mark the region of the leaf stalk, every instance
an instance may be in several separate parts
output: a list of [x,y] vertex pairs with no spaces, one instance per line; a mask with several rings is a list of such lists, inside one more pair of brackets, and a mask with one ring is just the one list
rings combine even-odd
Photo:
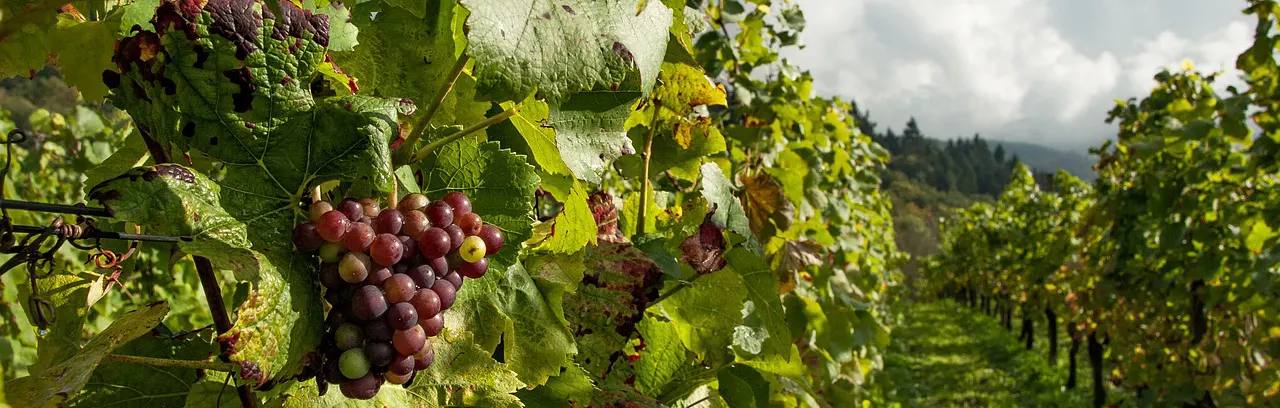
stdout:
[[113,354],[109,354],[106,358],[113,361],[134,364],[140,364],[161,367],[183,368],[198,369],[235,373],[240,372],[240,365],[233,363],[210,361],[200,361],[168,359],[140,356]]
[[654,112],[649,127],[649,131],[646,136],[644,150],[642,154],[643,168],[642,188],[639,208],[637,214],[636,236],[644,236],[647,232],[646,220],[649,210],[648,209],[652,187],[650,177],[650,170],[652,151],[652,145],[656,134],[658,114],[661,108],[661,103],[655,100],[653,104]]
[[[434,99],[424,114],[416,119],[411,123],[412,129],[412,133],[401,146],[404,153],[397,154],[396,161],[400,162],[408,158],[408,154],[418,143],[434,115],[439,109],[450,92],[463,71],[466,65],[470,60],[470,56],[464,52],[451,69],[451,73],[448,80],[443,84],[436,94]],[[396,168],[401,164],[408,164],[406,163],[396,163]]]
[[412,163],[420,162],[433,152],[443,146],[458,140],[466,136],[500,122],[506,120],[518,112],[520,105],[498,114],[483,121],[472,125],[450,135],[430,143],[419,150],[417,152]]

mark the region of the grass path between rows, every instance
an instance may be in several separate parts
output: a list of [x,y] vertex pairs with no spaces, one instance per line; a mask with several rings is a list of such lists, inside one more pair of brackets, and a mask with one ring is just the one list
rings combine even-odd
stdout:
[[1085,347],[1081,345],[1078,357],[1078,386],[1070,391],[1065,389],[1070,341],[1060,323],[1059,357],[1056,366],[1047,361],[1048,345],[1043,318],[1037,320],[1034,350],[1026,350],[1024,344],[1018,341],[1019,315],[1015,314],[1014,331],[1006,331],[995,318],[967,308],[949,300],[933,302],[904,302],[901,306],[901,320],[892,335],[893,341],[885,358],[882,384],[886,399],[903,407],[1091,407],[1090,373]]

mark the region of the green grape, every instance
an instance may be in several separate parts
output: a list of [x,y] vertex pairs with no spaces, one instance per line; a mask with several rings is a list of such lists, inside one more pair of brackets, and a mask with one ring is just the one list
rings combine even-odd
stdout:
[[339,272],[343,280],[349,283],[359,283],[365,280],[368,276],[372,266],[372,262],[369,256],[363,253],[357,252],[350,252],[344,255],[339,265]]
[[484,258],[487,251],[484,240],[481,237],[472,235],[464,239],[462,244],[459,249],[459,253],[463,261],[471,263],[476,262]]
[[363,334],[359,326],[349,323],[343,323],[335,332],[334,337],[337,347],[344,350],[360,347],[363,341]]
[[337,263],[347,251],[344,244],[341,242],[326,242],[320,246],[318,255],[323,262],[330,263]]
[[368,374],[371,366],[362,349],[358,348],[355,348],[344,351],[339,358],[339,366],[342,374],[349,379],[358,379]]

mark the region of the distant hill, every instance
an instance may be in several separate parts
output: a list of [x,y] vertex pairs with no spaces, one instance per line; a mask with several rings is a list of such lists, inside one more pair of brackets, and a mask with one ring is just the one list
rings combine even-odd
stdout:
[[993,141],[991,143],[1004,146],[1005,150],[1016,156],[1024,163],[1036,170],[1044,172],[1055,172],[1059,169],[1063,169],[1075,176],[1087,181],[1093,181],[1096,177],[1096,173],[1091,169],[1096,159],[1085,154],[1060,150],[1033,143],[1010,141]]

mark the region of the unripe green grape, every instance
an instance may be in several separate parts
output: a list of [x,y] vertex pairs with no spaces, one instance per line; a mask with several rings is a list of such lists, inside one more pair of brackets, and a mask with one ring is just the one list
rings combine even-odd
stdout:
[[334,338],[337,347],[344,350],[360,347],[363,341],[363,334],[359,326],[349,323],[344,323],[335,331]]
[[342,353],[339,359],[339,367],[342,374],[349,379],[358,379],[368,374],[371,366],[362,349],[358,348],[353,348]]
[[318,255],[323,262],[330,263],[335,263],[341,261],[343,254],[347,251],[344,244],[341,242],[326,242],[319,247]]
[[355,252],[350,252],[344,255],[339,265],[339,272],[343,280],[349,283],[359,283],[363,281],[368,277],[372,264],[369,256],[363,253]]

